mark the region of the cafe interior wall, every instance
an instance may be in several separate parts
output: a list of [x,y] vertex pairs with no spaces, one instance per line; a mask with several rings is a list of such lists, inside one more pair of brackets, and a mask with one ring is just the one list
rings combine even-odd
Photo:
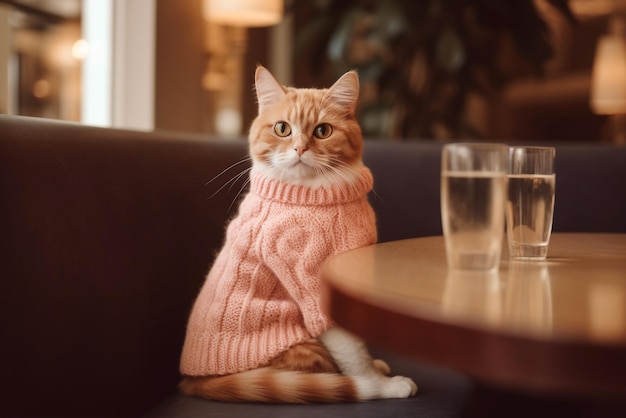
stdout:
[[534,140],[541,141],[611,141],[611,135],[607,116],[594,114],[590,106],[591,78],[595,52],[598,39],[607,33],[611,12],[605,9],[591,9],[578,12],[577,23],[573,26],[557,16],[548,17],[554,48],[554,55],[547,63],[542,78],[521,76],[505,88],[499,97],[490,104],[488,132],[493,139],[510,139],[522,141]]
[[[260,62],[278,72],[280,81],[308,86],[328,84],[330,74],[310,74],[285,42],[285,33],[301,23],[297,19],[281,29],[282,36],[275,36],[277,28],[228,28],[210,24],[202,19],[201,0],[178,2],[157,0],[156,29],[154,128],[236,136],[245,135],[248,125],[257,112],[252,88],[254,67]],[[484,130],[486,139],[503,140],[530,140],[597,141],[605,138],[605,118],[592,113],[589,106],[590,73],[596,41],[607,29],[607,14],[595,12],[579,16],[579,23],[573,26],[557,18],[549,19],[556,53],[548,64],[543,78],[521,76],[503,90],[496,100],[486,101],[476,97],[468,107],[467,115]],[[39,56],[39,69],[31,74],[20,74],[17,92],[19,105],[12,107],[0,100],[0,113],[19,113],[78,121],[80,117],[80,55],[65,55],[66,62]],[[22,61],[29,53],[25,44],[38,45],[39,52],[54,51],[56,48],[40,48],[55,42],[72,45],[79,40],[80,19],[68,18],[54,24],[48,23],[14,34],[12,47],[18,50]],[[10,83],[0,84],[0,94],[3,98],[16,91]],[[219,128],[219,117],[231,122]],[[282,56],[282,64],[276,64],[275,56]],[[6,12],[7,8],[0,3],[0,7]],[[364,86],[364,95],[369,87]]]
[[[553,55],[543,66],[541,74],[535,74],[531,69],[528,61],[521,58],[508,38],[501,36],[498,49],[493,49],[498,56],[497,67],[508,81],[501,90],[489,90],[485,95],[471,94],[464,108],[462,118],[477,133],[463,138],[443,129],[414,129],[421,131],[431,130],[431,135],[422,137],[408,136],[394,129],[391,121],[388,137],[396,139],[472,139],[536,141],[589,141],[608,140],[609,136],[606,130],[606,117],[595,115],[589,106],[592,65],[598,38],[607,32],[609,17],[619,12],[624,13],[626,2],[622,0],[570,0],[568,4],[577,21],[573,23],[544,0],[535,0],[535,4],[549,28],[548,39],[553,48]],[[329,84],[338,73],[327,69],[333,65],[344,66],[346,62],[361,62],[366,71],[376,72],[378,61],[394,60],[394,50],[389,53],[377,51],[381,44],[391,44],[379,28],[376,15],[365,13],[365,18],[354,12],[351,17],[358,23],[339,24],[340,30],[353,31],[348,43],[336,35],[326,42],[331,48],[343,42],[344,52],[327,61],[328,65],[322,66],[322,77],[311,76],[310,68],[315,67],[318,56],[308,62],[298,62],[296,74],[299,84],[319,83],[320,78],[324,79],[323,84]],[[388,119],[392,119],[397,99],[392,99],[391,117],[385,118],[385,107],[381,112],[375,96],[371,101],[373,109],[374,131]],[[411,74],[424,73],[427,80],[436,65],[413,59]],[[361,104],[380,92],[380,84],[376,79],[374,83],[362,86]],[[370,57],[354,48],[358,41],[361,51],[370,48]],[[440,13],[443,18],[453,19],[454,12]],[[404,23],[391,16],[389,25]],[[498,27],[498,23],[492,22],[484,25],[491,29]],[[306,25],[308,19],[304,16],[296,26]],[[362,125],[367,129],[368,122],[362,120]],[[426,37],[418,32],[410,35]],[[428,4],[443,4],[434,0]],[[437,118],[426,119],[436,123]],[[468,28],[455,28],[460,32]],[[364,3],[356,0],[350,4]],[[393,64],[388,66],[394,72]],[[394,13],[393,8],[386,13]]]
[[51,13],[27,6],[23,9],[17,9],[0,1],[0,112],[20,114],[75,121],[80,120],[80,45],[75,43],[80,37],[80,28],[79,9],[70,6],[56,13]]

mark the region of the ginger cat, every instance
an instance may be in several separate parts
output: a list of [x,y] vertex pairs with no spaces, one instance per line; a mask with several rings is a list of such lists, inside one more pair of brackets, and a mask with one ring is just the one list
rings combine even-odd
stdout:
[[375,216],[366,198],[373,185],[372,175],[361,161],[363,142],[355,112],[359,89],[358,75],[354,72],[345,73],[330,89],[298,89],[281,86],[265,68],[258,66],[255,77],[259,114],[252,124],[249,136],[249,148],[252,161],[249,192],[240,204],[238,215],[229,224],[224,245],[208,275],[191,312],[181,359],[181,390],[184,394],[224,401],[250,401],[284,403],[339,402],[414,396],[418,388],[411,379],[399,376],[388,377],[389,369],[385,361],[372,359],[360,339],[335,326],[321,307],[319,269],[327,256],[376,242]]

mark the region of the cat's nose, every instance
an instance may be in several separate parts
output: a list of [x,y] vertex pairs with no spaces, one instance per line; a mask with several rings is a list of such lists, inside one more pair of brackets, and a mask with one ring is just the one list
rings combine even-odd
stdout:
[[302,156],[304,152],[308,150],[308,147],[306,146],[298,146],[294,148],[294,149],[297,153],[300,158]]

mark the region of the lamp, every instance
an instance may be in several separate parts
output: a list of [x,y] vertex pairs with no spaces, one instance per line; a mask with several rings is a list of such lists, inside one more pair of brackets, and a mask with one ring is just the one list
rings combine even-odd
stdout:
[[204,17],[208,20],[216,23],[233,26],[257,27],[277,25],[281,20],[283,15],[283,0],[204,0]]
[[591,95],[591,108],[595,113],[610,116],[612,127],[612,141],[622,143],[626,143],[626,23],[622,15],[611,18],[609,34],[602,37],[598,41],[592,74]]

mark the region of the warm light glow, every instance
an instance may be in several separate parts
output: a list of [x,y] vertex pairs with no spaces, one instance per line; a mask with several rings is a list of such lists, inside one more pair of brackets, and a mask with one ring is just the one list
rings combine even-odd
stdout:
[[283,0],[204,0],[204,16],[207,20],[224,25],[254,27],[269,26],[277,24],[282,20],[283,12]]
[[75,59],[79,60],[83,60],[84,59],[88,56],[89,50],[89,45],[87,41],[83,39],[79,39],[73,44],[72,49],[72,55]]
[[217,112],[215,121],[216,125],[216,129],[217,133],[223,136],[230,137],[235,137],[241,135],[242,120],[240,112],[236,109],[232,108],[224,108],[226,109],[221,109]]
[[41,99],[46,99],[50,96],[51,92],[51,85],[49,81],[45,79],[39,79],[34,83],[33,88],[33,94],[36,98]]
[[598,42],[593,69],[591,92],[591,107],[596,114],[626,114],[626,39],[624,35],[624,21],[620,18],[616,18],[612,23],[611,34],[602,37]]

